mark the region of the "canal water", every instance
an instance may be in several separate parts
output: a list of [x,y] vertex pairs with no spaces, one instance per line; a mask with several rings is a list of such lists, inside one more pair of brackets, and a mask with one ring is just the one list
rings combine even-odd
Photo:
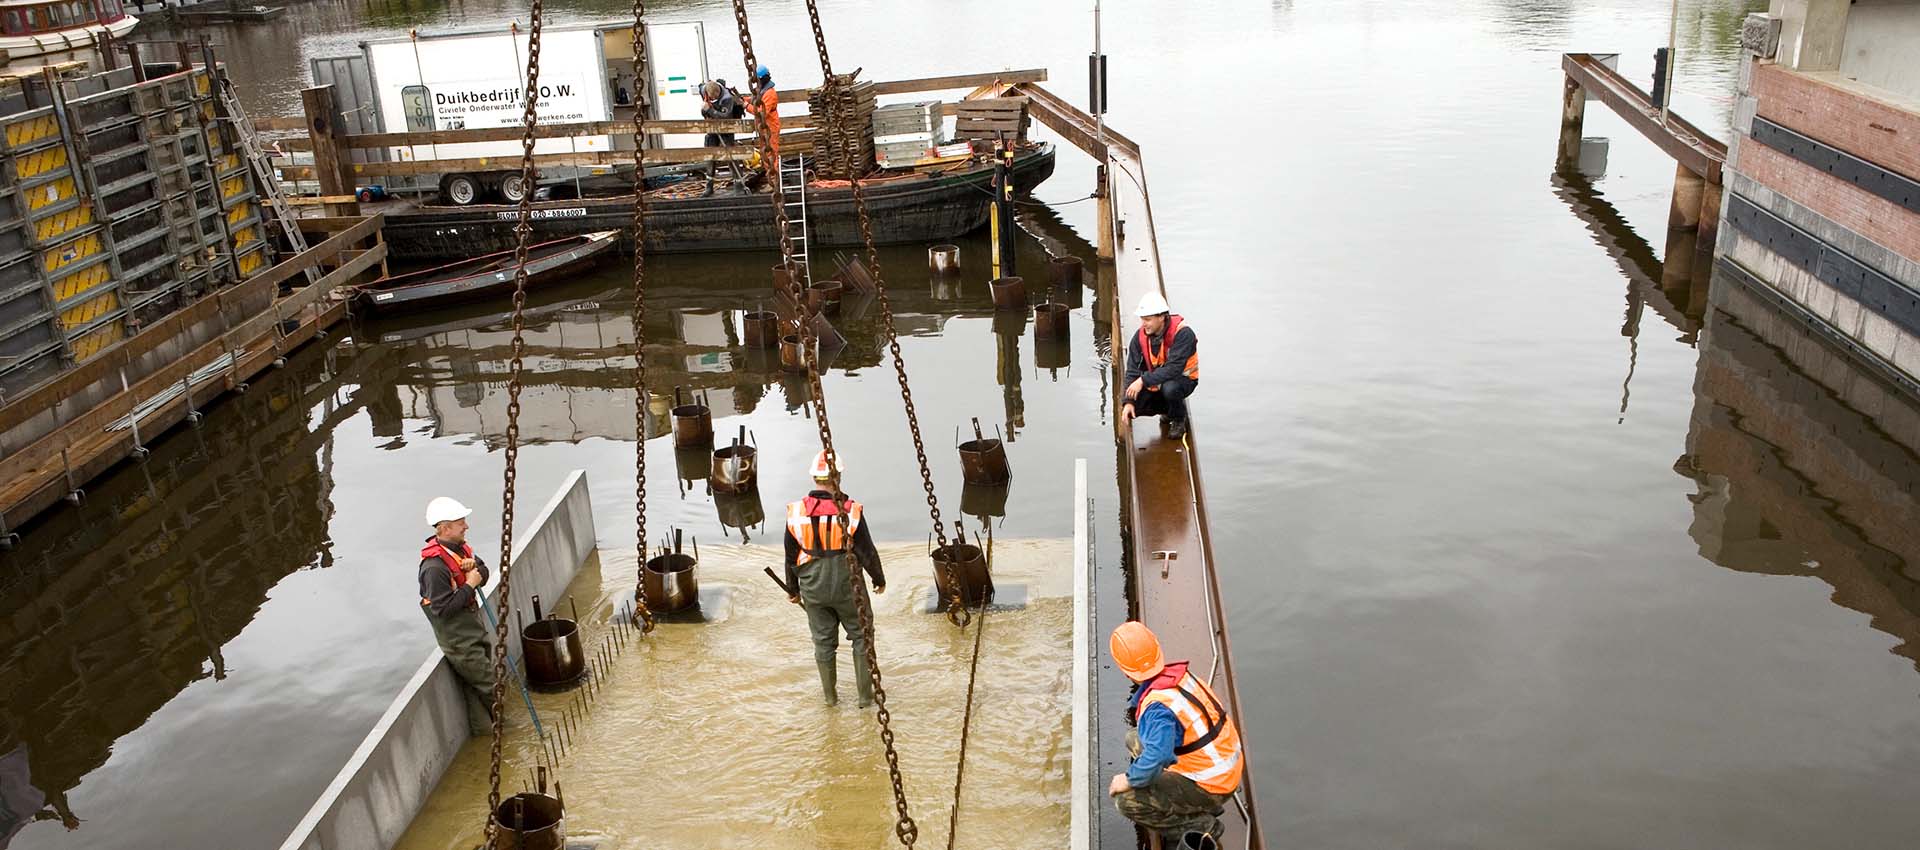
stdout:
[[[1146,150],[1170,294],[1203,339],[1207,490],[1268,838],[1313,847],[1915,846],[1920,729],[1914,405],[1873,395],[1874,381],[1727,288],[1659,288],[1672,163],[1604,109],[1589,109],[1585,133],[1610,141],[1576,176],[1553,174],[1563,51],[1620,52],[1620,70],[1643,83],[1668,32],[1666,0],[1490,0],[1479,2],[1199,2],[1108,6],[1114,124]],[[0,678],[0,832],[17,848],[275,846],[346,759],[430,644],[410,587],[420,506],[442,492],[474,504],[483,549],[497,542],[506,331],[486,306],[342,332],[156,445],[153,458],[89,487],[87,504],[48,516],[0,564],[7,656]],[[1016,433],[1003,539],[1059,540],[1070,532],[1071,459],[1089,458],[1104,564],[1115,563],[1113,451],[1092,292],[1075,314],[1069,367],[1040,369],[1029,329],[995,320],[984,289],[985,246],[970,239],[961,291],[930,289],[918,248],[885,252],[945,509],[959,506],[952,429],[972,417]],[[611,269],[535,299],[519,512],[529,517],[571,468],[587,468],[604,547],[631,550],[633,410],[623,272]],[[811,434],[798,386],[738,348],[727,314],[758,303],[770,257],[667,257],[653,263],[648,366],[710,394],[722,435],[746,424],[767,454],[761,511],[773,514],[802,487]],[[909,2],[825,4],[836,64],[882,79],[1045,65],[1059,93],[1081,98],[1090,22],[1081,4]],[[508,2],[390,3],[297,3],[278,22],[214,30],[255,113],[294,114],[307,58],[346,52],[361,38],[489,23],[523,12]],[[856,494],[889,544],[923,542],[927,530],[898,400],[870,319],[854,319],[826,387]],[[1759,3],[1683,0],[1675,108],[1721,134],[1729,113],[1738,21]],[[697,479],[684,485],[666,441],[650,442],[649,526],[741,540]],[[815,77],[802,3],[754,4],[755,48],[785,85]],[[1042,230],[1092,234],[1091,163],[1067,152],[1029,217]],[[738,76],[725,6],[695,1],[654,8],[658,20],[705,20],[714,72]],[[552,3],[557,21],[623,17],[626,4]],[[888,654],[923,651],[904,628],[881,635]],[[734,618],[791,617],[744,599]],[[662,433],[665,395],[649,399],[650,433]],[[772,543],[775,524],[746,529],[749,543]],[[1013,781],[982,792],[1041,793]],[[952,707],[929,697],[926,722]]]

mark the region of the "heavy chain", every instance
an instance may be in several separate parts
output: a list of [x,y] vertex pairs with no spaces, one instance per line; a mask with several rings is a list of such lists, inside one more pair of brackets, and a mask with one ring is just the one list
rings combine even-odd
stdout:
[[[646,421],[649,397],[646,378],[644,317],[646,193],[644,175],[645,140],[643,130],[644,108],[636,101],[633,128],[634,201],[632,219],[633,240],[633,300],[631,317],[634,336],[634,360],[633,377],[636,394],[635,426],[636,444],[635,488],[636,508],[636,548],[639,554],[636,579],[634,620],[644,634],[654,630],[656,623],[649,606],[645,579],[648,547],[646,532],[646,484],[647,444]],[[634,86],[639,90],[639,82],[649,79],[644,0],[634,0],[632,7],[634,24],[632,34]]]
[[528,279],[527,266],[531,233],[531,205],[536,174],[534,155],[543,8],[542,0],[531,0],[527,69],[523,113],[521,176],[524,190],[518,205],[516,235],[511,354],[509,370],[504,482],[502,499],[500,579],[497,589],[498,610],[493,651],[492,738],[490,750],[488,817],[485,833],[488,848],[495,846],[499,832],[493,814],[499,810],[505,697],[508,629],[511,605],[511,560],[519,438],[521,377],[524,366],[524,312]]
[[[772,200],[784,271],[801,307],[800,334],[816,424],[830,477],[829,483],[841,524],[848,524],[848,502],[840,486],[839,463],[834,445],[818,360],[817,346],[811,323],[804,316],[804,292],[794,259],[782,189],[777,175],[781,165],[774,153],[772,138],[763,99],[761,108],[755,110],[757,134],[763,161],[774,173]],[[856,554],[856,567],[849,574],[859,625],[867,639],[865,652],[883,747],[891,782],[896,815],[895,834],[902,844],[911,849],[918,837],[918,827],[910,814],[883,681],[875,647],[873,613]],[[756,79],[758,64],[753,51],[745,0],[734,0],[733,4],[748,79]],[[814,29],[819,33],[817,15]]]

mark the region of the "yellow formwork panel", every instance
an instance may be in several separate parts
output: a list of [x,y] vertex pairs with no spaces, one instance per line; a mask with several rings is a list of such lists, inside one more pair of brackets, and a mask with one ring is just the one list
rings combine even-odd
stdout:
[[65,176],[41,186],[23,190],[27,197],[29,209],[36,211],[59,203],[76,196],[76,188],[72,176]]
[[57,170],[64,169],[68,164],[68,154],[65,146],[61,145],[16,156],[16,176],[23,181]]
[[255,251],[239,257],[237,263],[238,272],[243,279],[250,276],[256,271],[265,266],[265,251]]
[[57,280],[53,284],[56,303],[63,303],[110,282],[111,274],[108,264],[101,263],[66,276]]
[[92,224],[95,220],[90,206],[80,206],[53,215],[35,222],[35,233],[37,240],[43,244],[54,241],[71,232]]
[[258,240],[257,228],[252,227],[248,227],[239,230],[234,233],[234,244],[236,248],[250,244]]
[[240,156],[236,153],[227,153],[218,157],[216,161],[217,164],[216,173],[224,173],[230,171],[240,166]]
[[229,199],[243,193],[247,190],[247,184],[243,175],[236,175],[221,182],[220,189],[222,199]]
[[16,147],[33,144],[57,136],[59,132],[58,122],[52,114],[42,116],[6,125],[6,139],[9,146]]
[[62,311],[59,316],[59,323],[63,331],[74,329],[83,326],[108,314],[119,307],[118,295],[116,291],[108,290],[97,297]]
[[210,77],[205,73],[196,73],[193,78],[196,90],[199,94],[204,95],[209,93],[211,89]]
[[252,215],[254,206],[250,200],[239,204],[229,211],[227,215],[227,220],[229,224],[237,224],[243,221]]
[[99,354],[115,343],[124,338],[123,322],[115,321],[90,331],[73,341],[71,345],[75,360],[81,362],[85,361]]
[[100,253],[103,247],[100,237],[96,234],[92,234],[42,252],[42,271],[50,276],[67,267]]

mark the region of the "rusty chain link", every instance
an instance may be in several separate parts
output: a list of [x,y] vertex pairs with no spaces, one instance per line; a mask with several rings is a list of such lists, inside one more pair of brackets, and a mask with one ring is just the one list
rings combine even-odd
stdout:
[[[646,191],[644,177],[645,140],[643,130],[644,108],[636,101],[633,122],[634,205],[632,218],[633,238],[633,300],[631,317],[634,336],[634,358],[633,379],[636,392],[635,430],[636,440],[635,492],[636,504],[636,546],[638,553],[634,611],[634,620],[643,634],[652,632],[657,624],[648,604],[645,575],[648,552],[646,529],[646,481],[647,447],[646,419],[649,399],[646,376],[644,319]],[[644,18],[645,0],[634,0],[632,7],[634,23],[632,34],[633,59],[632,64],[636,89],[640,80],[648,79],[648,59]]]
[[[839,462],[833,441],[813,329],[805,314],[804,280],[795,263],[779,172],[781,164],[776,154],[763,98],[754,111],[757,135],[764,165],[770,170],[774,216],[782,258],[782,266],[798,306],[799,329],[815,420],[830,477],[829,482],[841,524],[849,524],[847,499],[840,486]],[[884,752],[888,767],[896,813],[895,834],[903,845],[912,848],[920,832],[910,813],[881,672],[875,647],[872,607],[856,554],[854,568],[849,572],[860,629],[867,638],[865,652]],[[757,80],[758,63],[753,50],[745,0],[732,0],[748,79]],[[812,21],[824,61],[824,42],[816,13]]]
[[498,609],[493,650],[492,737],[490,752],[488,811],[485,833],[487,848],[495,847],[499,832],[494,815],[499,810],[502,757],[508,630],[511,605],[511,558],[520,429],[518,421],[525,347],[524,322],[533,191],[536,175],[534,152],[536,137],[539,68],[543,14],[543,0],[531,0],[526,82],[524,94],[521,173],[524,191],[518,203],[516,236],[511,355],[509,369],[505,464],[502,502],[500,580],[496,590]]

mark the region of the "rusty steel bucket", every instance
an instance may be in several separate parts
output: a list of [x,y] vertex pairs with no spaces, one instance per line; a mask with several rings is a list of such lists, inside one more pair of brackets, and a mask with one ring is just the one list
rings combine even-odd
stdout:
[[714,450],[711,459],[710,487],[717,494],[737,494],[751,490],[755,487],[757,472],[757,448],[748,445],[746,429],[742,425],[731,445]]
[[929,247],[928,253],[930,270],[934,275],[949,276],[959,275],[960,270],[960,259],[959,246],[952,244],[940,244]]
[[1069,325],[1070,309],[1064,304],[1051,301],[1034,306],[1035,336],[1036,340],[1066,339],[1069,334]]
[[809,311],[822,315],[838,315],[840,308],[844,290],[843,284],[837,279],[830,278],[814,282],[807,292],[807,306]]
[[800,373],[806,373],[807,369],[805,344],[803,338],[796,334],[787,334],[780,339],[780,359],[782,368],[789,372]]
[[684,398],[682,388],[676,386],[674,394],[675,405],[671,411],[675,448],[693,448],[711,445],[713,440],[710,408],[706,403],[705,393],[699,400]]
[[[776,292],[788,292],[792,286],[784,265],[778,264],[771,267],[772,282]],[[805,266],[796,260],[796,269],[801,275],[801,280],[805,281]]]
[[674,528],[671,548],[663,546],[659,554],[647,560],[644,572],[644,581],[650,606],[657,613],[671,613],[685,610],[698,604],[697,570],[698,556],[696,538],[692,556],[681,552],[682,531]]
[[547,768],[543,765],[537,768],[537,789],[503,798],[492,814],[498,828],[495,846],[501,850],[561,850],[565,847],[564,822],[564,800],[557,782],[553,785],[554,795],[547,794]]
[[1083,263],[1077,256],[1069,256],[1053,257],[1048,264],[1048,278],[1050,287],[1057,292],[1062,292],[1080,289],[1083,285]]
[[963,479],[967,484],[988,485],[1000,485],[1010,481],[1010,471],[1002,440],[997,438],[989,439],[984,437],[978,418],[973,418],[972,423],[976,439],[957,444],[962,466]]
[[554,686],[569,684],[577,680],[585,669],[585,657],[580,632],[576,620],[543,615],[540,597],[536,595],[531,599],[534,621],[530,624],[521,624],[520,631],[526,677],[531,685]]
[[755,310],[744,314],[742,331],[744,344],[748,349],[771,350],[777,347],[781,335],[777,313],[766,310]]
[[[935,549],[931,555],[935,565],[936,579],[943,599],[950,598],[957,590],[967,608],[976,607],[990,602],[993,594],[993,585],[983,550],[977,545],[965,543],[963,534],[956,542]],[[957,588],[953,586],[953,582],[959,583]]]
[[1026,288],[1023,279],[1017,276],[994,278],[990,283],[991,296],[997,310],[1018,310],[1024,312],[1027,304]]

